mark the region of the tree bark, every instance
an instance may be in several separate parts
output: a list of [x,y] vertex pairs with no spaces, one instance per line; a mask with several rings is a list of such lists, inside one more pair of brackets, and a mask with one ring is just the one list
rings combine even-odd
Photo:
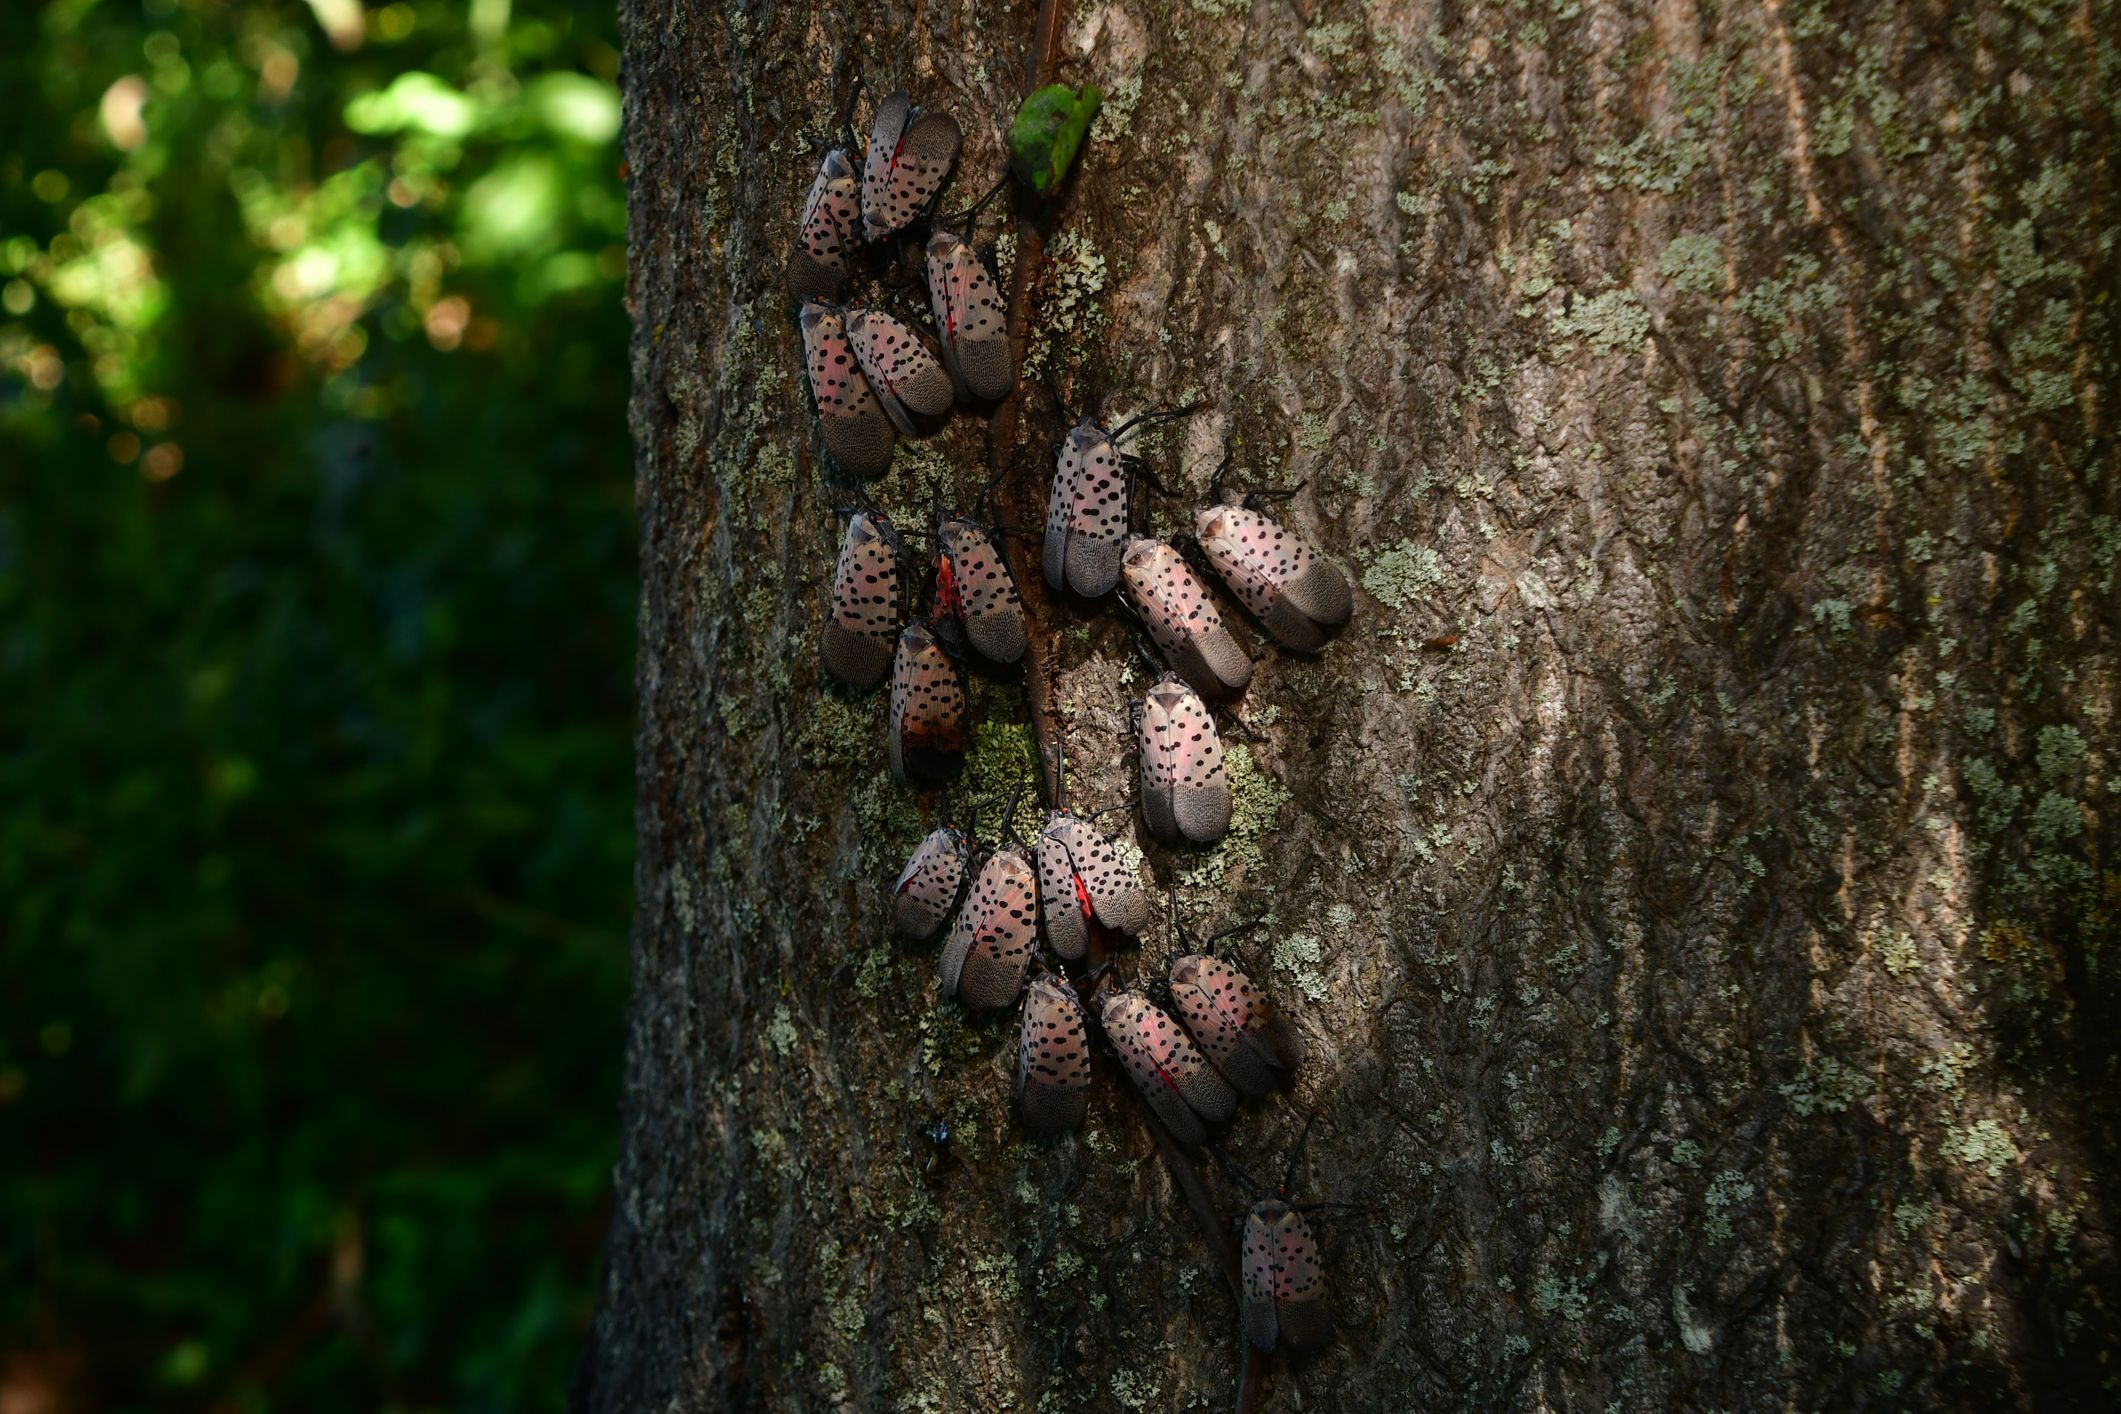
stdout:
[[[1226,722],[1238,825],[1215,851],[1145,850],[1144,873],[1200,932],[1263,915],[1234,953],[1297,1016],[1312,1053],[1293,1094],[1244,1110],[1226,1149],[1266,1179],[1315,1114],[1299,1194],[1375,1208],[1319,1215],[1341,1341],[1315,1360],[1276,1364],[1266,1408],[2111,1408],[2116,1391],[2116,976],[2121,877],[2102,849],[2116,806],[2115,128],[2121,81],[2112,3],[1986,6],[1570,1],[1481,5],[1075,1],[1058,72],[1111,94],[1032,285],[1032,370],[1114,411],[1205,402],[1145,452],[1175,497],[1150,496],[1155,530],[1177,529],[1231,445],[1237,485],[1304,487],[1283,509],[1361,583],[1351,630],[1312,661],[1259,645],[1256,681]],[[574,1395],[585,1410],[1231,1408],[1244,1361],[1232,1295],[1121,1078],[1106,1066],[1083,1134],[1040,1145],[1013,1120],[1014,1024],[977,1024],[936,998],[932,954],[892,940],[888,886],[935,811],[884,772],[881,700],[828,686],[814,651],[839,535],[780,271],[816,156],[853,80],[953,111],[967,133],[952,205],[986,189],[1022,86],[1034,6],[628,2],[625,15],[638,491],[643,535],[638,913],[621,1154],[605,1287]],[[1130,796],[1129,712],[1147,677],[1117,614],[1055,605],[1043,627],[1077,803]],[[933,490],[965,503],[986,479],[986,425],[962,412],[942,436],[904,445],[880,498],[917,525]],[[1031,765],[1022,686],[982,677],[971,789],[998,796]],[[1038,391],[1021,399],[1011,497],[1040,506],[1059,420]],[[1158,927],[1121,967],[1154,978],[1174,944]],[[1232,1216],[1249,1198],[1210,1165],[1203,1176]]]

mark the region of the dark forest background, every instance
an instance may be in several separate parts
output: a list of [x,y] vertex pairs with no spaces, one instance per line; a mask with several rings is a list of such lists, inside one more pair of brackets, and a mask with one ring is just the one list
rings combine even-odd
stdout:
[[631,869],[633,559],[614,6],[561,0],[57,0],[0,6],[0,875],[0,1406],[39,1414],[78,1409],[543,1409],[558,1405],[587,1314],[613,1154]]

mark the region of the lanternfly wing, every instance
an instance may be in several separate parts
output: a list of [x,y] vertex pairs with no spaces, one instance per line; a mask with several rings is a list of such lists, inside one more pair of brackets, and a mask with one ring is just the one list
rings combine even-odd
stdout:
[[862,218],[865,238],[874,241],[907,225],[938,191],[957,155],[961,137],[958,123],[945,112],[915,112],[905,91],[897,91],[885,98],[875,117],[861,189]]
[[1166,674],[1147,693],[1140,723],[1140,754],[1143,814],[1153,834],[1167,842],[1185,840],[1204,845],[1216,843],[1229,828],[1232,800],[1219,736],[1211,714],[1200,697],[1175,674]]
[[1021,1113],[1027,1126],[1040,1133],[1051,1133],[1079,1126],[1085,1114],[1089,1093],[1090,1071],[1085,1019],[1073,991],[1064,980],[1048,973],[1033,978],[1027,991],[1020,1030],[1018,1087]]
[[837,562],[832,609],[819,638],[826,669],[848,686],[866,690],[881,684],[890,669],[897,637],[900,601],[900,569],[898,552],[890,540],[887,520],[858,511],[850,519]]
[[800,320],[805,346],[807,368],[825,444],[835,461],[849,474],[862,477],[878,476],[888,469],[895,440],[892,424],[858,366],[841,313],[813,300],[804,305]]
[[940,932],[963,891],[970,854],[969,840],[956,829],[944,825],[931,832],[915,850],[895,886],[894,920],[901,933],[917,941],[929,941]]
[[1254,1205],[1247,1214],[1242,1248],[1243,1324],[1246,1336],[1256,1347],[1271,1353],[1281,1346],[1296,1354],[1314,1351],[1332,1342],[1334,1327],[1316,1243],[1300,1213],[1278,1198],[1266,1198]]
[[1170,967],[1171,996],[1176,1013],[1205,1055],[1244,1093],[1257,1097],[1266,1091],[1255,1083],[1257,1067],[1233,1062],[1244,1043],[1246,1026],[1256,995],[1248,979],[1225,964],[1204,956],[1188,955],[1174,960]]
[[998,400],[1007,396],[1015,381],[1014,352],[1009,339],[1004,308],[997,283],[968,243],[950,231],[936,230],[926,248],[926,269],[935,320],[945,363],[961,398]]
[[1021,659],[1027,643],[1023,602],[998,546],[983,528],[971,521],[956,517],[944,520],[941,529],[942,546],[960,621],[973,648],[992,663],[1012,663]]
[[1044,535],[1043,569],[1047,581],[1056,589],[1067,588],[1087,597],[1099,597],[1111,591],[1120,580],[1121,556],[1127,533],[1127,472],[1116,447],[1095,420],[1086,416],[1070,433],[1058,455]]
[[1070,817],[1055,813],[1036,844],[1040,910],[1047,942],[1061,958],[1070,961],[1081,960],[1087,953],[1093,905],[1074,868],[1062,827]]
[[1167,544],[1137,536],[1127,543],[1123,561],[1124,588],[1127,600],[1149,628],[1151,636],[1176,670],[1201,692],[1222,696],[1240,691],[1249,681],[1253,666],[1228,629],[1205,588],[1181,555]]
[[1240,1092],[1257,1099],[1273,1091],[1283,1074],[1299,1065],[1304,1054],[1301,1038],[1294,1025],[1265,998],[1243,972],[1223,960],[1200,955],[1186,955],[1173,961],[1169,971],[1172,999],[1181,1021],[1206,1055]]
[[1222,1123],[1236,1111],[1236,1095],[1169,1015],[1137,993],[1122,991],[1107,994],[1101,1007],[1101,1024],[1132,1080],[1157,1116],[1182,1143],[1205,1143],[1208,1125]]
[[1085,822],[1079,828],[1086,841],[1072,848],[1077,869],[1099,921],[1128,936],[1138,936],[1150,922],[1150,905],[1135,873],[1124,862],[1116,845]]
[[1203,552],[1218,576],[1279,642],[1296,651],[1313,652],[1324,645],[1328,631],[1346,622],[1352,611],[1352,597],[1346,578],[1337,567],[1301,538],[1260,512],[1237,506],[1212,506],[1197,512],[1196,533]]
[[915,622],[901,632],[893,668],[887,732],[887,755],[894,777],[901,784],[923,789],[947,784],[962,769],[968,734],[966,715],[967,695],[960,668],[925,623]]
[[1086,820],[1065,812],[1051,814],[1037,845],[1041,909],[1049,942],[1063,959],[1077,960],[1086,954],[1091,920],[1130,935],[1138,935],[1149,921],[1149,903],[1137,880],[1121,862],[1117,849]]
[[850,154],[845,149],[837,147],[827,152],[805,202],[796,246],[789,261],[788,284],[791,294],[802,299],[831,299],[847,274],[850,251],[857,240],[860,205],[858,181]]
[[848,338],[863,374],[901,435],[914,436],[920,431],[914,417],[933,418],[950,409],[953,392],[948,376],[923,341],[908,326],[885,312],[872,309],[853,310],[847,320]]
[[991,854],[981,869],[938,962],[942,990],[973,1010],[986,1011],[1007,1006],[1017,998],[1036,945],[1036,884],[1030,864],[1014,847],[1005,847]]

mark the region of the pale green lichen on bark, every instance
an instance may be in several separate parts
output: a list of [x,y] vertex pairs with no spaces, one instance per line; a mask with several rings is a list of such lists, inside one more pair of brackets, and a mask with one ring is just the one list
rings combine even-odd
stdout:
[[1360,578],[1364,589],[1389,609],[1402,610],[1419,601],[1427,592],[1441,586],[1445,578],[1445,567],[1441,554],[1436,549],[1403,541],[1371,556]]
[[[1563,2],[1429,35],[1380,15],[1256,16],[1213,4],[1114,15],[1150,40],[1127,121],[1092,138],[1083,175],[1116,178],[1103,206],[1068,218],[1105,264],[1093,328],[1064,351],[1086,391],[1158,377],[1242,396],[1236,432],[1316,462],[1300,514],[1362,571],[1357,627],[1311,670],[1263,670],[1237,746],[1284,796],[1240,873],[1229,853],[1173,856],[1197,919],[1234,883],[1268,897],[1291,931],[1261,945],[1278,992],[1344,1041],[1445,1173],[1476,1164],[1502,1202],[1475,1227],[1450,1182],[1436,1187],[1441,1242],[1378,1271],[1360,1241],[1336,1252],[1355,1304],[1380,1310],[1360,1349],[1287,1376],[1354,1409],[1387,1386],[1475,1406],[1533,1370],[1567,1403],[1669,1404],[1661,1371],[1703,1349],[1702,1399],[1836,1404],[1835,1346],[1891,1360],[1861,1388],[1934,1403],[1941,1369],[2018,1379],[2040,1298],[2077,1312],[2085,1236],[2055,1097],[2073,1062],[2040,1039],[2077,1025],[2064,961],[2111,932],[2121,893],[2098,861],[2114,790],[2103,761],[2114,666],[2085,604],[2112,585],[2121,531],[2070,488],[2106,484],[2081,431],[2113,379],[2091,197],[2111,184],[2093,149],[2052,139],[2099,99],[2112,42],[2059,43],[2072,12],[1954,16],[1951,44],[1913,67],[1888,15],[1842,19],[1820,6],[1652,18]],[[1032,1262],[1045,1176],[1080,1165],[1088,1201],[1062,1234],[1124,1211],[1135,1245],[1167,1239],[1165,1214],[1107,1191],[1141,1136],[1109,1118],[1062,1154],[1007,1140],[1006,1042],[932,1009],[932,954],[896,952],[876,929],[886,878],[926,822],[881,772],[860,700],[811,709],[798,666],[778,718],[803,770],[801,864],[817,872],[858,837],[857,920],[832,901],[798,907],[853,944],[862,1019],[908,1081],[850,1123],[929,1252],[926,1316],[849,1343],[831,1324],[851,1290],[837,1274],[808,1294],[816,1389],[857,1406],[969,1407],[963,1375],[933,1353],[943,1333],[987,1368],[1026,1372],[1020,1399],[1060,1402],[1040,1351],[1125,1316],[1127,1293],[1085,1289],[1102,1252],[1064,1235]],[[1778,1362],[1732,1307],[1743,1293],[1673,1233],[1707,1239],[1739,1274],[1806,1247],[1803,1163],[1843,1173],[1864,1162],[1877,1233],[1825,1254],[1877,1263],[1881,1314],[1870,1326],[1823,1314],[1800,1277],[1774,1293],[1800,1353]],[[1082,1388],[1110,1399],[1123,1372],[1206,1403],[1226,1309],[1173,1279],[1169,1252],[1124,1266],[1175,1294],[1168,1330],[1087,1359]],[[762,348],[731,340],[767,395],[728,403],[716,480],[744,484],[729,527],[769,530],[795,470],[756,450],[794,389],[770,318]],[[903,1157],[905,1108],[932,1104],[967,1123],[979,1168],[947,1178],[939,1206]],[[2020,1242],[2056,1274],[2045,1286],[1991,1264],[1982,1281],[1943,1286],[1924,1274],[1947,1240],[1991,1263],[2003,1231],[1997,1192],[2028,1205]],[[1029,1290],[1057,1271],[1070,1320],[979,1303],[958,1258],[1017,1251]],[[686,932],[719,928],[745,845],[664,873]],[[803,631],[792,585],[746,573],[700,597],[707,619],[766,611],[774,634]],[[1594,1207],[1632,1183],[1642,1206],[1595,1281]],[[903,452],[912,516],[962,448],[942,438]],[[1570,1065],[1543,1072],[1527,1052],[1571,1024],[1584,1039]],[[1659,862],[1686,882],[1685,918],[1654,916]],[[1377,1120],[1378,1174],[1440,1170],[1401,1162],[1394,1120]],[[1673,1110],[1645,1145],[1630,1106],[1663,1087]],[[788,1058],[824,1065],[799,991]],[[1447,655],[1413,641],[1431,610],[1466,635]],[[1430,1189],[1406,1185],[1391,1231],[1419,1231]],[[1203,231],[1217,229],[1160,265],[1154,226]],[[817,1211],[831,1203],[822,1139],[805,1138]],[[1420,910],[1351,909],[1352,889],[1421,899]],[[1076,662],[1112,646],[1072,623],[1059,640]],[[1447,1379],[1404,1360],[1407,1330],[1431,1342]],[[1361,798],[1349,825],[1313,819],[1312,799]],[[1778,822],[1778,781],[1801,782],[1807,813]],[[1000,737],[974,746],[974,772],[1021,755]],[[728,145],[706,163],[705,186],[735,192]],[[1577,163],[1549,169],[1540,145],[1564,130]],[[717,828],[741,832],[769,816],[707,807]],[[804,1357],[755,1355],[763,1388]],[[753,15],[744,42],[771,52],[775,21]],[[746,219],[728,194],[711,205],[717,231]],[[868,1052],[848,1044],[830,1062],[859,1078]],[[789,1191],[769,1180],[746,1200],[762,1213]],[[1346,854],[1375,858],[1367,876],[1342,884]],[[1652,768],[1677,787],[1642,794],[1635,773]],[[1693,763],[1730,763],[1712,793]],[[1789,153],[1808,122],[1809,169]],[[1598,1119],[1574,1128],[1579,1089]]]

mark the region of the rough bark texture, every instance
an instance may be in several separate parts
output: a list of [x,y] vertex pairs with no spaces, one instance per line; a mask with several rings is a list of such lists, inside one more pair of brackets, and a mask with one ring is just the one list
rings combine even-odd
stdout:
[[[1313,1055],[1296,1094],[1242,1114],[1229,1153],[1269,1173],[1314,1111],[1303,1195],[1377,1206],[1320,1221],[1343,1340],[1323,1358],[1276,1369],[1269,1404],[1285,1409],[2108,1407],[2116,1394],[2116,952],[2121,878],[2102,850],[2116,807],[2115,136],[2121,18],[2101,4],[1821,6],[1572,0],[1476,4],[1074,3],[1060,72],[1111,93],[1035,292],[1034,353],[1070,397],[1121,411],[1203,398],[1208,410],[1147,448],[1165,482],[1200,493],[1230,440],[1241,484],[1306,486],[1286,509],[1362,582],[1354,628],[1313,662],[1268,649],[1233,724],[1239,825],[1214,852],[1147,850],[1145,868],[1198,928],[1266,914],[1235,954],[1297,1014]],[[892,786],[881,764],[881,701],[828,688],[814,652],[838,533],[778,272],[815,156],[853,76],[953,109],[968,133],[957,191],[984,190],[1020,90],[1032,5],[631,2],[625,10],[642,563],[638,969],[607,1287],[576,1391],[584,1408],[1228,1408],[1241,1362],[1235,1306],[1116,1071],[1105,1069],[1084,1135],[1039,1146],[1011,1118],[1014,1031],[936,1003],[931,956],[887,935],[887,887],[932,809]],[[1048,628],[1077,801],[1103,805],[1129,791],[1128,713],[1145,675],[1117,616],[1068,610]],[[962,501],[984,480],[984,426],[962,415],[946,435],[905,447],[881,497],[916,524],[933,485]],[[1020,687],[985,679],[975,782],[1000,793],[1028,759]],[[1042,394],[1026,400],[1017,472],[1043,485],[1058,424]],[[1124,965],[1154,976],[1172,947],[1160,929]]]

